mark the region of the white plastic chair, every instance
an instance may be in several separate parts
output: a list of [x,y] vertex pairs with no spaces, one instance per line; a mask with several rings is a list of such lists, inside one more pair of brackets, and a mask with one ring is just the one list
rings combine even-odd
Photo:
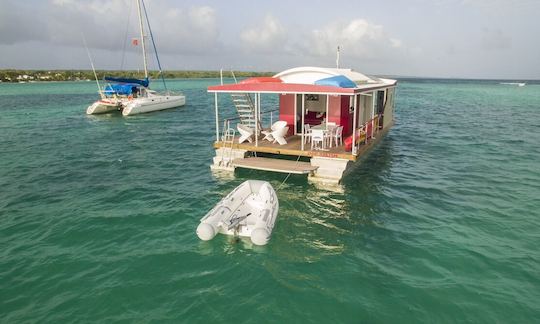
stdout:
[[343,146],[343,135],[342,137],[344,126],[338,126],[334,131],[332,135],[331,141],[334,140],[335,142],[336,148],[338,145],[338,139],[341,146],[342,144]]
[[305,143],[311,142],[311,138],[312,132],[311,134],[312,130],[310,124],[305,124],[304,127],[304,143]]
[[242,143],[247,140],[251,144],[253,140],[252,137],[254,133],[254,130],[244,125],[238,123],[237,128],[240,134],[240,139],[239,137],[238,143]]
[[327,144],[326,145],[331,148],[332,146],[332,140],[334,136],[337,129],[337,127],[335,123],[330,123],[326,125],[327,129],[325,133],[325,139]]
[[289,128],[287,125],[286,127],[280,128],[271,133],[271,135],[274,139],[273,143],[275,143],[277,141],[280,145],[284,145],[288,143],[287,142],[285,139],[286,134],[288,133]]
[[315,150],[319,149],[320,150],[324,150],[326,145],[325,144],[325,130],[313,129],[311,135],[311,150]]
[[265,140],[267,140],[271,142],[275,142],[275,140],[273,136],[272,137],[272,133],[278,130],[287,126],[287,122],[285,121],[277,121],[272,125],[270,129],[264,130],[261,132],[266,136],[262,139]]

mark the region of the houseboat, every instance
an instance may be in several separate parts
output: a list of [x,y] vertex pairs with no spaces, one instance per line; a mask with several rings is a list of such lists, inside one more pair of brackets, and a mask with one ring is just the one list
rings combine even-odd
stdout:
[[[357,160],[365,154],[382,139],[394,123],[394,100],[397,80],[368,76],[350,69],[310,67],[299,67],[286,70],[271,77],[250,78],[237,83],[210,86],[207,91],[214,94],[215,106],[215,154],[211,169],[233,171],[237,168],[244,168],[286,173],[305,174],[312,180],[337,183],[351,170]],[[236,111],[233,117],[231,110],[222,111],[217,103],[225,103]],[[224,94],[229,98],[221,98]]]

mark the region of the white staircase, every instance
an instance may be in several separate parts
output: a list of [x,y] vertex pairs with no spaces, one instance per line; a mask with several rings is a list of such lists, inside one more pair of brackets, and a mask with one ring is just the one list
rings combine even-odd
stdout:
[[[247,93],[231,93],[231,97],[234,105],[236,109],[240,120],[240,124],[241,124],[254,129],[257,122],[260,130],[260,121],[257,120],[257,116],[255,116],[255,107],[252,97]],[[230,71],[236,84],[238,83],[233,71]]]
[[231,96],[234,105],[237,111],[240,122],[242,124],[255,130],[256,117],[255,119],[255,109],[253,101],[250,95],[246,93],[232,93]]

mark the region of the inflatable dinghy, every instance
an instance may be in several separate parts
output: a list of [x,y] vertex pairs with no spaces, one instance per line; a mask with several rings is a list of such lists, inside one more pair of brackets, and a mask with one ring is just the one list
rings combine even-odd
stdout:
[[198,236],[202,240],[211,240],[218,233],[250,237],[252,242],[257,245],[264,245],[268,243],[278,214],[279,205],[276,193],[270,184],[264,181],[251,180],[247,180],[236,188],[224,198],[209,212],[201,219],[201,222],[196,231]]

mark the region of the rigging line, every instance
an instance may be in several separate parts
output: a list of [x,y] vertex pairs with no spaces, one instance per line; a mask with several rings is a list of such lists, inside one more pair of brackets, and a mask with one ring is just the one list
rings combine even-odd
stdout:
[[127,38],[130,20],[132,8],[133,1],[129,1],[129,8],[127,17],[126,31],[125,31],[123,47],[122,54],[122,58],[120,68],[121,71],[123,71],[125,59],[126,49]]
[[92,58],[91,57],[90,52],[88,48],[85,36],[83,32],[81,32],[82,37],[83,41],[88,57],[90,61],[94,76],[95,76],[95,78],[98,90],[99,93],[101,98],[103,99],[104,97],[103,93],[102,93],[98,78],[93,62]]
[[142,5],[144,12],[150,36],[154,50],[155,53],[158,66],[160,75],[162,79],[164,85],[165,91],[168,91],[165,81],[160,62],[158,54],[154,40],[153,35],[149,21],[145,4],[143,0],[141,0]]
[[[279,187],[278,187],[276,191],[279,191],[281,188],[285,183],[288,179],[292,173],[291,171],[282,182]],[[301,156],[299,155],[294,166],[294,168],[295,170],[298,163]]]

